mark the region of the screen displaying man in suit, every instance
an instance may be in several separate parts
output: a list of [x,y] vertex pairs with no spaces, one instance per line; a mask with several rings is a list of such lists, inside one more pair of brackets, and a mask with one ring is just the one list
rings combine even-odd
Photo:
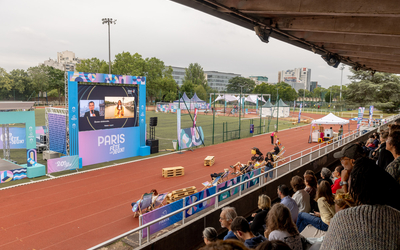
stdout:
[[85,113],[85,117],[96,117],[100,116],[99,111],[95,110],[94,111],[95,105],[93,101],[90,101],[88,105],[89,107],[89,111]]

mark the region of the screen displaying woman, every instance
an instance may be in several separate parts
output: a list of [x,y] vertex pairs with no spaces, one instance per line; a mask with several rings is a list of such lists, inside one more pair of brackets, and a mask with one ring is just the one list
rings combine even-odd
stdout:
[[120,118],[124,117],[124,106],[123,108],[121,100],[118,100],[118,103],[116,107],[115,108],[114,114],[115,118]]

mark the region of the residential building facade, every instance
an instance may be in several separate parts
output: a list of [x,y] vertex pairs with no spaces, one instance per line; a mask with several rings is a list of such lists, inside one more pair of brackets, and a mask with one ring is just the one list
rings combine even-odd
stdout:
[[305,68],[294,68],[296,69],[292,69],[278,72],[278,82],[284,82],[289,84],[290,85],[297,91],[300,89],[305,89],[310,90],[311,74],[311,69]]
[[75,57],[75,53],[67,50],[62,52],[57,52],[57,59],[55,60],[49,58],[49,60],[45,60],[44,63],[39,64],[41,65],[49,66],[65,71],[63,70],[71,71],[75,71],[76,64],[80,63],[82,59]]

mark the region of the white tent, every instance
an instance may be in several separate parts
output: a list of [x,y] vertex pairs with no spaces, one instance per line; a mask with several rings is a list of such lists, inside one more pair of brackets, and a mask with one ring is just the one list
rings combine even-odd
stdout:
[[[311,141],[318,141],[318,135],[314,135],[312,132],[312,130],[313,124],[324,125],[343,125],[348,124],[348,129],[350,133],[350,121],[345,119],[340,118],[331,113],[329,113],[329,114],[319,119],[315,120],[314,119],[311,123],[312,125],[310,131],[310,136],[309,141],[311,144]],[[331,131],[327,133],[330,133],[332,137],[333,132]],[[324,130],[325,134],[326,134],[327,129]]]
[[279,116],[279,118],[285,117],[289,117],[290,113],[290,106],[289,106],[280,99],[279,99],[278,103],[276,103],[273,107],[273,111],[272,109],[273,115],[273,117],[277,117],[278,114]]
[[331,113],[329,113],[329,114],[319,119],[315,120],[312,121],[312,124],[326,124],[341,125],[348,124],[349,122],[349,120],[343,119],[338,117]]

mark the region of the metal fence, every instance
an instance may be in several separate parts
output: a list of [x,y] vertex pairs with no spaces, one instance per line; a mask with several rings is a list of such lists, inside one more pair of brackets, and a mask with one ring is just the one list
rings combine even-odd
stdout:
[[[276,168],[265,172],[223,190],[187,206],[185,204],[184,199],[182,199],[183,204],[183,208],[155,220],[104,242],[97,245],[89,249],[96,249],[109,244],[135,232],[140,232],[143,230],[147,230],[147,243],[150,243],[150,226],[160,222],[170,217],[183,212],[182,226],[185,222],[184,211],[189,209],[206,201],[215,198],[215,202],[214,209],[218,209],[221,205],[218,201],[218,196],[226,192],[238,187],[251,181],[258,180],[258,186],[260,187],[266,184],[263,177],[268,173],[273,172],[274,174],[274,179],[278,178],[283,175],[332,151],[342,146],[351,142],[360,136],[361,131],[355,130],[343,135],[342,139],[335,141],[329,144],[321,144],[289,156],[277,162],[278,164]],[[386,119],[388,123],[400,117],[400,115],[390,117]],[[245,193],[239,187],[239,193],[235,196],[241,197]],[[139,236],[139,245],[142,245],[142,238]],[[138,218],[141,222],[141,217]],[[207,209],[213,209],[212,207]]]

